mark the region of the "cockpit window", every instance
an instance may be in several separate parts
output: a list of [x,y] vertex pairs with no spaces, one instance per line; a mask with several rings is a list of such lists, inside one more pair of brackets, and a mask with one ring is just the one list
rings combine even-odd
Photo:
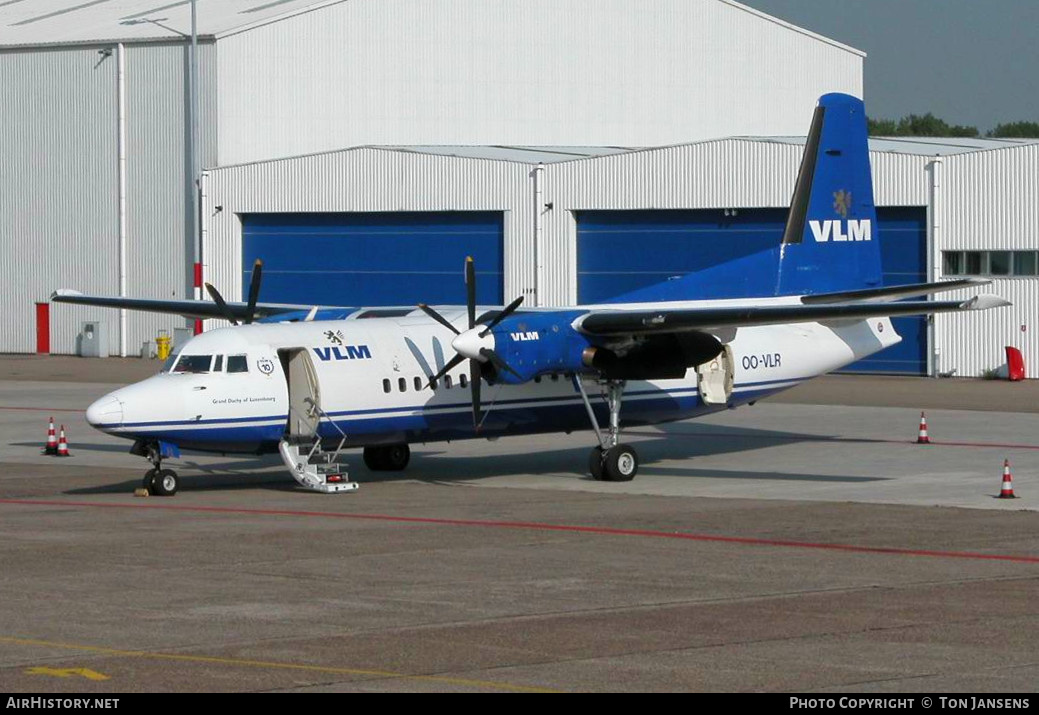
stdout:
[[227,360],[227,373],[243,373],[248,372],[247,355],[230,355]]
[[223,370],[224,355],[216,355],[213,367],[213,372],[222,372]]
[[161,372],[170,372],[178,359],[179,359],[180,355],[179,353],[172,353],[165,360],[161,369]]
[[207,373],[211,370],[212,355],[181,355],[172,369],[172,373]]

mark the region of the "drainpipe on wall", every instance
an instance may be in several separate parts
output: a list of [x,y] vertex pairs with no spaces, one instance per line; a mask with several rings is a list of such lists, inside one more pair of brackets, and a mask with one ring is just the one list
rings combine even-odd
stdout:
[[[197,38],[197,15],[196,0],[190,0],[191,18],[189,90],[190,94],[190,119],[189,138],[191,146],[190,157],[190,179],[192,206],[192,233],[194,252],[193,272],[194,282],[194,300],[202,300],[202,253],[200,225],[201,221],[200,206],[200,181],[201,151],[199,131],[200,114],[199,101],[198,51]],[[194,320],[194,334],[200,334],[202,330],[202,320]]]
[[[929,177],[927,239],[928,280],[932,282],[939,280],[941,271],[941,247],[943,240],[941,222],[941,193],[943,161],[939,154],[928,165]],[[929,375],[937,378],[941,369],[940,358],[940,349],[937,344],[935,324],[936,318],[933,314],[927,322],[927,338],[929,347],[927,371]]]
[[[120,42],[117,46],[117,72],[118,136],[117,143],[118,165],[118,239],[119,290],[120,297],[127,297],[127,135],[125,73],[125,46]],[[119,310],[119,327],[120,357],[127,357],[127,309]]]
[[533,172],[534,192],[534,276],[534,306],[541,306],[541,284],[543,273],[543,268],[541,264],[541,257],[543,253],[542,241],[543,237],[543,212],[544,208],[543,195],[543,185],[544,163],[539,163]]

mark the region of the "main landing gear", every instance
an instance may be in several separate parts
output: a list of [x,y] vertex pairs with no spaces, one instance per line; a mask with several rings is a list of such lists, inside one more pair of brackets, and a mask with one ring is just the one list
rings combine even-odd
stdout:
[[638,472],[638,455],[632,446],[620,443],[620,413],[622,396],[625,385],[624,380],[604,380],[610,420],[608,432],[604,433],[600,428],[580,376],[575,376],[575,382],[580,392],[593,427],[600,444],[592,450],[589,459],[589,472],[594,480],[621,482],[631,481]]
[[154,467],[146,472],[143,479],[142,485],[152,496],[171,496],[175,495],[179,486],[179,476],[172,470],[162,468],[162,458],[161,451],[157,443],[144,444],[146,445],[135,444],[131,453],[146,457]]
[[393,444],[395,445],[373,446],[365,447],[363,451],[363,459],[367,467],[373,471],[401,471],[406,468],[410,460],[410,447],[406,444]]

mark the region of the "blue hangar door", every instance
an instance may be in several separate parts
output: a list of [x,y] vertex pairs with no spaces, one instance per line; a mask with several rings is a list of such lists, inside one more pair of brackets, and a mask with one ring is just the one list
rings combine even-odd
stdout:
[[[582,211],[577,214],[578,299],[580,303],[591,303],[609,298],[680,275],[772,248],[780,242],[787,215],[787,208],[744,209],[603,211]],[[922,207],[880,207],[878,214],[885,285],[926,281],[926,210]],[[900,318],[895,320],[895,327],[903,338],[902,343],[845,369],[850,372],[885,372],[907,374],[924,374],[926,370],[926,318]],[[767,293],[772,287],[762,286],[761,293]]]
[[349,306],[413,306],[420,302],[432,304],[465,304],[464,263],[466,256],[473,256],[477,270],[478,302],[488,305],[501,305],[503,296],[503,214],[499,212],[402,212],[394,213],[317,213],[243,214],[243,294],[247,292],[252,265],[258,257],[265,263],[260,301]]

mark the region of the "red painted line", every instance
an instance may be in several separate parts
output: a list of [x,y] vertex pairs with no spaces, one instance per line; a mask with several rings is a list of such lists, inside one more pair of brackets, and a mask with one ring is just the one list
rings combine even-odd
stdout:
[[[695,438],[705,437],[710,438],[730,438],[751,440],[803,442],[889,444],[917,444],[916,440],[899,440],[875,438],[831,437],[823,435],[810,436],[739,434],[723,432],[702,432],[698,433],[669,433],[653,434],[652,436]],[[1039,450],[1039,445],[974,442],[944,441],[931,440],[926,446],[943,446],[981,448],[993,448],[1027,450]]]
[[272,516],[309,517],[377,521],[399,523],[562,532],[612,536],[622,536],[790,548],[840,551],[856,553],[1000,561],[1039,564],[1039,556],[914,549],[891,547],[873,547],[834,543],[823,543],[647,530],[528,522],[498,521],[395,516],[391,515],[284,510],[251,509],[222,507],[77,502],[56,500],[0,499],[0,504],[27,506],[51,506],[158,510],[163,511]]
[[60,412],[85,413],[85,410],[81,409],[61,408],[28,407],[18,407],[0,406],[0,410],[17,411],[27,411],[50,412]]

